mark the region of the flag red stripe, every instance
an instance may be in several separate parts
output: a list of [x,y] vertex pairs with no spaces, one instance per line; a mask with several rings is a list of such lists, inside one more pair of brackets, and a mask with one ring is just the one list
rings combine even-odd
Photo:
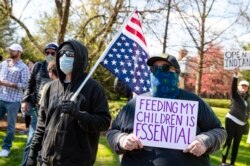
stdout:
[[144,36],[139,32],[133,28],[128,25],[125,27],[127,31],[128,31],[134,35],[140,38],[140,39],[146,46],[146,42]]
[[131,18],[131,22],[134,22],[132,23],[139,25],[137,26],[141,27],[141,24],[139,20],[134,18]]

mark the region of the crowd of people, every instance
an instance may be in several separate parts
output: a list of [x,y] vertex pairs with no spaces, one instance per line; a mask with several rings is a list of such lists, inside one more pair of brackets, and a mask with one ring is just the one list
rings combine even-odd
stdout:
[[[151,91],[141,95],[159,99],[169,99],[177,101],[193,101],[198,103],[197,110],[196,135],[184,149],[166,148],[154,146],[143,146],[142,136],[134,134],[134,126],[137,98],[129,88],[122,81],[117,78],[114,87],[116,92],[127,97],[128,101],[112,122],[104,87],[96,80],[89,78],[75,99],[73,96],[78,90],[87,75],[86,69],[88,65],[88,51],[85,45],[76,40],[68,40],[58,45],[54,43],[48,43],[44,49],[44,60],[29,66],[22,61],[21,57],[23,50],[22,45],[14,44],[8,47],[9,57],[0,63],[0,120],[7,114],[7,129],[0,153],[0,157],[9,157],[15,134],[16,118],[20,107],[25,116],[30,117],[30,123],[27,117],[28,139],[23,153],[22,166],[51,165],[80,165],[89,166],[94,165],[98,148],[99,137],[102,131],[107,131],[107,140],[112,150],[120,155],[120,164],[124,166],[143,165],[147,166],[184,165],[211,165],[209,154],[222,149],[222,157],[221,166],[226,166],[229,150],[233,141],[230,164],[235,166],[240,143],[248,121],[250,106],[248,99],[249,83],[245,80],[239,80],[239,68],[234,69],[231,87],[231,106],[225,118],[225,128],[208,104],[199,96],[179,87],[183,81],[180,76],[182,71],[178,61],[174,56],[165,54],[151,57],[147,60],[147,64],[150,69]],[[250,144],[250,133],[247,140]]]

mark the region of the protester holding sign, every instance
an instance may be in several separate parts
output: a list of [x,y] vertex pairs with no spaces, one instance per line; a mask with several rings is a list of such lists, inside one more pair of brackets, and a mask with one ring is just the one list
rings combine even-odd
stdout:
[[[128,104],[124,106],[116,118],[113,122],[111,127],[107,133],[108,141],[112,149],[119,154],[123,154],[121,161],[121,166],[128,166],[141,165],[146,166],[185,165],[201,165],[203,166],[210,165],[209,154],[219,149],[221,145],[226,138],[226,133],[219,120],[211,109],[201,98],[194,94],[178,88],[179,77],[180,71],[180,67],[175,57],[168,55],[162,55],[148,59],[147,63],[151,70],[151,86],[152,90],[149,98],[138,97],[130,100]],[[172,142],[177,142],[185,136],[184,132],[175,132],[179,129],[178,126],[171,126],[171,123],[175,124],[182,123],[181,116],[178,121],[177,115],[171,114],[167,115],[167,111],[174,113],[179,111],[180,116],[185,113],[181,111],[181,103],[191,106],[189,110],[198,111],[198,115],[193,118],[197,117],[197,121],[191,119],[187,125],[196,126],[196,136],[183,150],[173,147],[167,148],[159,147],[154,143],[162,140],[171,142],[169,139],[166,139],[166,135],[170,135],[173,139]],[[145,108],[140,110],[145,114],[144,119],[140,119],[139,115],[135,117],[137,107]],[[165,126],[159,127],[159,123],[163,121],[161,116],[165,116],[165,123],[169,123]],[[146,137],[147,141],[152,140],[152,144],[145,146],[142,141]],[[163,102],[158,98],[167,99],[161,106],[158,102]],[[162,112],[160,116],[153,113],[161,110]],[[140,129],[144,134],[135,135]],[[139,121],[144,122],[141,124],[135,124],[134,121]],[[135,105],[138,100],[142,101],[140,105]],[[144,127],[135,129],[135,125]],[[182,102],[185,100],[186,102],[190,101],[190,104]],[[166,131],[173,132],[178,135],[175,135]],[[159,139],[158,135],[161,135],[163,139]],[[169,128],[164,131],[163,127]],[[169,109],[172,103],[173,108]],[[156,98],[155,101],[150,98]],[[152,112],[152,114],[147,114],[148,112]],[[173,107],[175,103],[177,107]],[[162,132],[164,135],[158,134]],[[158,109],[160,105],[161,109]],[[151,123],[153,120],[155,123]]]
[[231,102],[230,111],[227,113],[225,121],[225,126],[228,136],[226,141],[224,145],[223,144],[222,164],[220,165],[224,166],[226,165],[226,161],[232,141],[233,141],[233,144],[231,153],[231,160],[230,165],[234,165],[236,160],[240,142],[243,134],[244,133],[244,129],[248,119],[250,108],[250,104],[248,101],[248,97],[249,83],[245,80],[240,81],[237,89],[237,85],[239,74],[239,68],[234,69],[234,74],[231,87]]

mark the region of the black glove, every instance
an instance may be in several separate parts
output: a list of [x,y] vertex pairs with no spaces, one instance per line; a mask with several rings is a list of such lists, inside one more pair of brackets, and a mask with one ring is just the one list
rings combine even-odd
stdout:
[[29,157],[28,158],[26,162],[25,166],[36,166],[37,164],[37,163],[36,159],[33,159]]
[[77,116],[80,110],[80,104],[83,102],[85,102],[85,98],[84,95],[80,94],[79,94],[77,98],[77,99],[76,103],[75,101],[66,100],[62,102],[61,108],[61,112],[67,114],[69,114],[73,116]]

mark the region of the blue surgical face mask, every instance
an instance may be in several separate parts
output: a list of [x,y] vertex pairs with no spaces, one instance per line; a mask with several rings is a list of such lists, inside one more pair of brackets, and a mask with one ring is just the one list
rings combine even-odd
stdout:
[[60,57],[59,61],[60,65],[60,68],[64,74],[68,74],[72,72],[73,68],[74,57],[67,57],[66,55],[62,55],[64,56]]
[[56,58],[50,54],[48,54],[45,58],[46,62],[48,63]]
[[166,72],[160,71],[162,70],[158,70],[156,71],[150,75],[151,80],[152,96],[156,97],[165,98],[170,98],[174,99],[175,98],[179,95],[180,91],[178,87],[179,79],[179,74],[175,72],[169,72],[171,71]]

